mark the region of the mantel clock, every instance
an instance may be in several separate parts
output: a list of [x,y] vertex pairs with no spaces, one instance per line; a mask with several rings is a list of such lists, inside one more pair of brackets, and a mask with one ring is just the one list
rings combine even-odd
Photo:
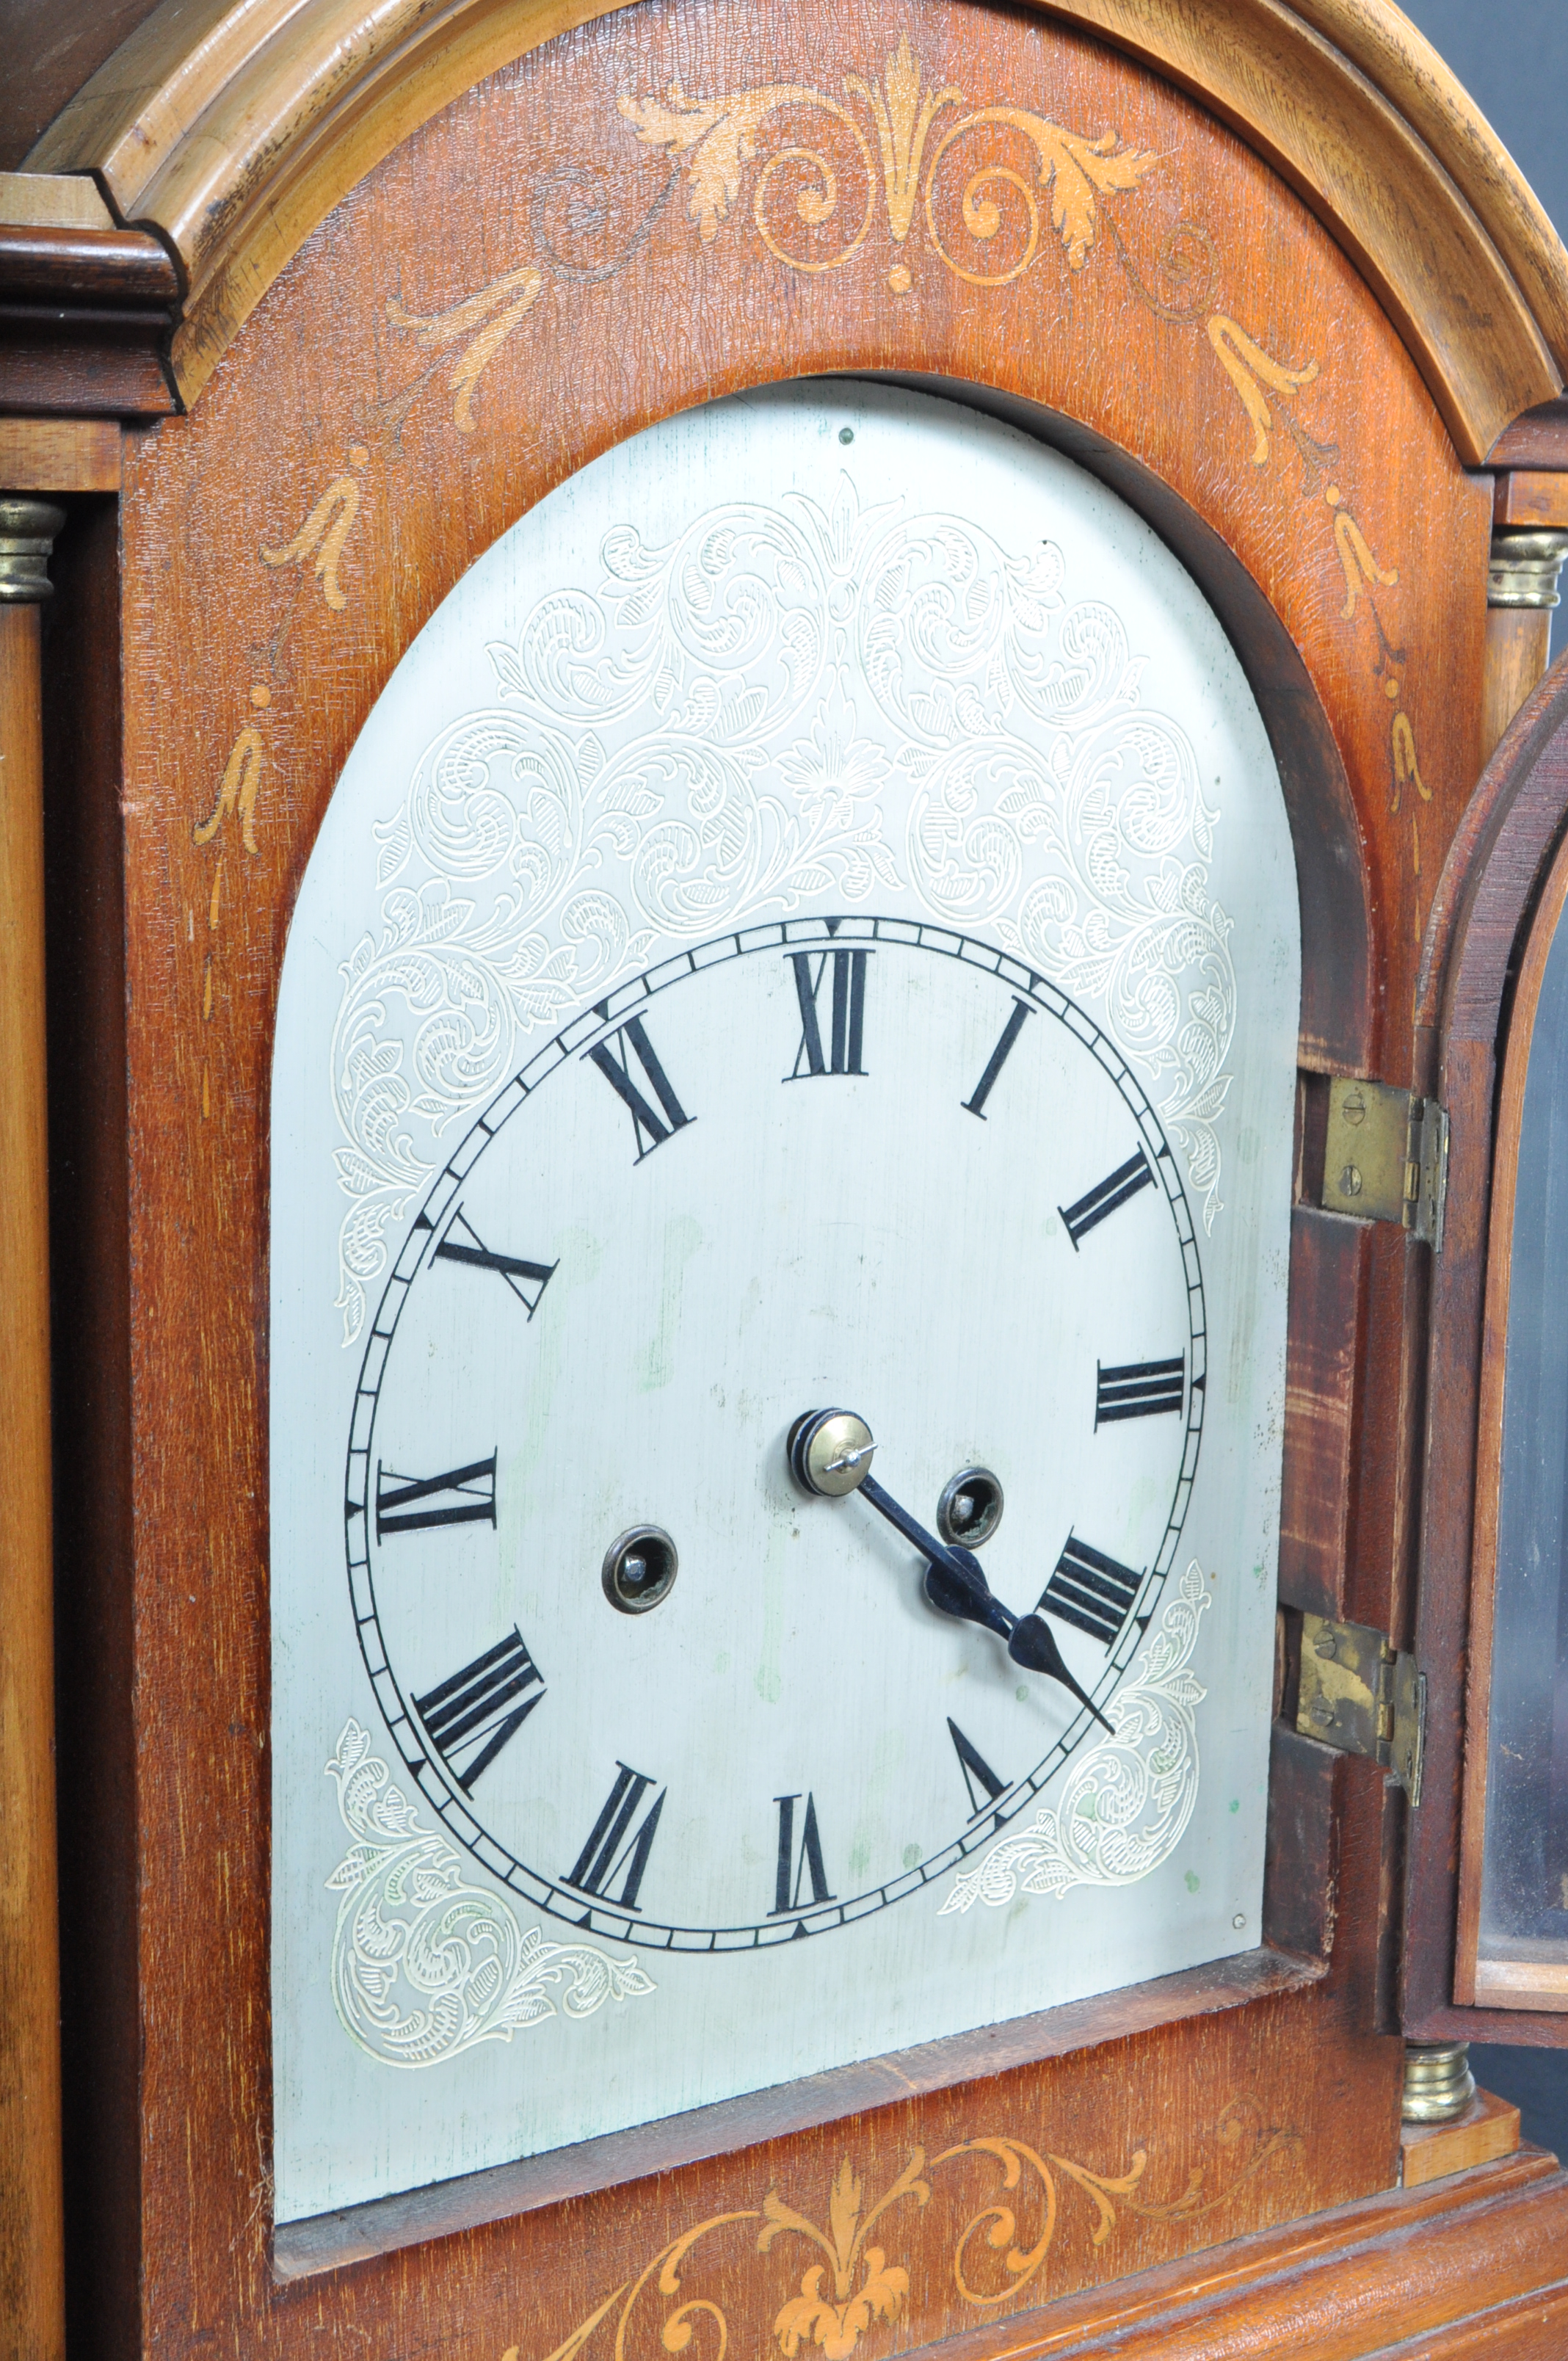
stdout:
[[[1568,2023],[1568,1858],[1556,1690],[1562,1507],[1542,1469],[1568,1404],[1552,1332],[1568,688],[1541,675],[1568,522],[1568,258],[1463,92],[1383,0],[1250,1],[1220,22],[1157,6],[780,5],[751,0],[210,10],[200,35],[164,0],[0,180],[0,678],[8,751],[6,990],[33,1013],[4,1074],[18,1463],[5,1660],[26,1743],[5,1754],[17,2093],[0,2123],[22,2352],[101,2355],[313,2352],[315,2340],[520,2361],[640,2353],[1155,2352],[1453,2353],[1568,2328],[1568,2182],[1465,2070],[1471,2037],[1560,2040]],[[49,1675],[45,1252],[52,1276],[54,1672]]]

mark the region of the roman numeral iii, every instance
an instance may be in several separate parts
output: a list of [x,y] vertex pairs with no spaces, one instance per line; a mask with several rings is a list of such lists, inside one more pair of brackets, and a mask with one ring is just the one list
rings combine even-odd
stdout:
[[[453,1771],[466,1795],[496,1759],[544,1695],[543,1679],[515,1626],[506,1638],[413,1702],[432,1742]],[[468,1757],[459,1767],[458,1756]]]
[[1184,1397],[1184,1356],[1134,1365],[1097,1366],[1095,1429],[1108,1423],[1171,1412],[1180,1413]]
[[1154,1176],[1141,1146],[1135,1155],[1069,1208],[1058,1207],[1076,1253],[1084,1235],[1143,1189],[1152,1184]]
[[[693,1120],[685,1112],[651,1043],[641,1017],[633,1016],[606,1041],[586,1053],[624,1103],[631,1115],[637,1144],[636,1162]],[[631,1073],[633,1057],[663,1113],[660,1116]]]
[[1143,1576],[1070,1534],[1036,1611],[1048,1613],[1100,1641],[1107,1650],[1112,1646],[1140,1588]]
[[428,1478],[409,1478],[378,1465],[376,1518],[378,1542],[394,1534],[480,1521],[496,1526],[495,1491],[497,1455],[494,1452],[487,1458]]
[[444,1259],[455,1264],[488,1270],[499,1277],[524,1305],[531,1320],[557,1266],[546,1265],[488,1250],[458,1206],[433,1253],[433,1259]]
[[[643,1812],[644,1800],[654,1780],[618,1762],[616,1779],[587,1840],[565,1882],[579,1891],[634,1912],[667,1791],[663,1788]],[[618,1874],[623,1879],[618,1896],[608,1890]]]
[[[826,1075],[862,1075],[864,1006],[868,953],[861,950],[836,949],[815,958],[805,952],[788,954],[795,977],[802,1029],[800,1043],[790,1079]],[[819,1006],[823,985],[831,966],[830,1019],[826,1055]]]
[[775,1797],[779,1816],[775,1900],[771,1916],[787,1915],[802,1907],[802,1891],[808,1878],[810,1885],[810,1906],[835,1899],[828,1885],[813,1796],[809,1792],[805,1798],[805,1810],[798,1844],[795,1839],[795,1806],[801,1800],[798,1794]]

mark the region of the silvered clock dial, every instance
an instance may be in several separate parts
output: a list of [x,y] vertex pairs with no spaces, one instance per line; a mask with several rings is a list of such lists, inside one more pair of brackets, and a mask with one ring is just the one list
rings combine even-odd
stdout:
[[280,2221],[583,2145],[768,2088],[771,2122],[834,2109],[820,2077],[917,2044],[938,2081],[948,2037],[1245,1950],[1259,1940],[1299,958],[1290,838],[1268,743],[1234,654],[1180,566],[1133,513],[1059,455],[952,403],[868,386],[772,389],[653,427],[573,478],[477,560],[392,673],[344,769],[302,881],[280,983],[272,1110],[273,1976]]
[[[543,1045],[456,1144],[412,1221],[368,1331],[347,1454],[345,1519],[350,1598],[369,1676],[406,1772],[456,1839],[527,1903],[581,1927],[652,1948],[724,1953],[830,1932],[934,1885],[1051,1784],[1075,1749],[1094,1741],[1161,1598],[1195,1477],[1207,1383],[1201,1257],[1178,1161],[1145,1093],[1108,1037],[1061,991],[984,943],[929,925],[860,915],[762,924],[698,946],[631,980]],[[785,1450],[796,1417],[830,1398],[857,1406],[861,1471],[848,1498]]]

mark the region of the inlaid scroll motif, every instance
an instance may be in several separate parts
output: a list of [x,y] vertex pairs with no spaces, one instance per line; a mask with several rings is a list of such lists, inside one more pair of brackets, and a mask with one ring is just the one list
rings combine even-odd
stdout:
[[458,1858],[443,1838],[425,1832],[382,1761],[369,1754],[369,1736],[353,1719],[346,1722],[326,1772],[337,1781],[340,1811],[352,1842],[327,1886],[342,1894],[332,1956],[332,1990],[339,2019],[359,2048],[384,2064],[407,2068],[430,2066],[488,2040],[503,2040],[559,2013],[580,2020],[607,2004],[652,1995],[656,1987],[634,1957],[617,1959],[588,1944],[549,1941],[536,1927],[524,1931],[503,1896],[465,1884]]
[[967,1912],[977,1901],[996,1908],[1011,1903],[1018,1891],[1060,1896],[1077,1885],[1121,1885],[1139,1881],[1169,1858],[1190,1821],[1201,1778],[1195,1710],[1206,1693],[1190,1668],[1201,1615],[1211,1603],[1209,1587],[1194,1561],[1166,1607],[1157,1633],[1143,1650],[1134,1676],[1121,1687],[1107,1708],[1116,1734],[1074,1763],[1054,1806],[1042,1806],[1029,1828],[998,1838],[972,1868],[959,1872],[940,1906],[940,1915]]
[[863,907],[874,894],[912,895],[921,915],[992,932],[1002,945],[1101,1015],[1123,1051],[1165,1082],[1159,1111],[1212,1221],[1220,1208],[1219,1135],[1236,1005],[1229,918],[1207,890],[1216,829],[1184,730],[1139,699],[1142,662],[1104,601],[1067,599],[1063,555],[1049,542],[1014,553],[957,516],[864,507],[846,473],[829,511],[804,495],[708,510],[667,546],[651,549],[630,523],[608,534],[598,589],[556,589],[541,598],[514,644],[488,648],[501,703],[458,719],[421,755],[400,810],[376,830],[380,923],[346,962],[330,1075],[340,1130],[340,1297],[346,1343],[357,1334],[390,1227],[439,1162],[442,1139],[526,1061],[521,1046],[637,969],[657,939],[695,943],[826,894]]
[[[767,250],[788,268],[812,273],[839,269],[860,251],[873,228],[879,185],[894,246],[904,247],[919,207],[934,254],[955,277],[976,286],[1000,286],[1020,278],[1037,258],[1049,231],[1074,272],[1082,269],[1100,233],[1104,198],[1135,188],[1157,159],[1109,131],[1087,137],[1017,104],[970,108],[954,84],[929,86],[905,34],[875,81],[855,72],[842,77],[843,101],[816,85],[778,82],[694,100],[676,81],[663,97],[624,94],[617,104],[641,142],[685,161],[688,215],[708,243],[737,203],[747,170],[758,165],[751,213]],[[897,261],[886,274],[890,290],[905,294],[914,283],[908,263]]]
[[[706,2323],[721,2361],[730,2341],[727,2312],[743,2278],[761,2274],[771,2251],[798,2265],[799,2241],[818,2252],[773,2320],[773,2339],[784,2361],[813,2346],[828,2361],[847,2361],[868,2337],[872,2350],[885,2350],[918,2276],[924,2302],[947,2279],[970,2312],[993,2316],[1041,2278],[1069,2202],[1089,2214],[1091,2246],[1104,2247],[1127,2217],[1156,2225],[1177,2225],[1219,2213],[1256,2176],[1301,2148],[1299,2133],[1266,2125],[1254,2103],[1238,2097],[1225,2106],[1209,2134],[1223,2155],[1217,2187],[1206,2164],[1193,2167],[1178,2196],[1161,2202],[1147,2188],[1149,2151],[1137,2147],[1124,2170],[1111,2173],[1000,2130],[968,2138],[930,2157],[916,2145],[894,2180],[875,2197],[851,2158],[844,2157],[828,2191],[826,2227],[771,2188],[761,2203],[707,2217],[673,2239],[608,2295],[548,2356],[548,2361],[574,2361],[590,2350],[615,2356],[647,2348],[655,2326],[664,2352],[687,2351],[699,2321]],[[511,2345],[499,2361],[532,2361],[532,2348]]]

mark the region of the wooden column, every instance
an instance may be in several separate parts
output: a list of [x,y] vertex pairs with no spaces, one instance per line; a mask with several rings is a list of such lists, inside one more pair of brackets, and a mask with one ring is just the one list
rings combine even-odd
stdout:
[[[1557,527],[1521,530],[1501,524],[1493,530],[1481,727],[1480,761],[1483,769],[1513,719],[1545,672],[1550,659],[1551,609],[1558,604],[1557,578],[1568,550],[1568,532]],[[1568,478],[1532,478],[1560,486],[1559,505],[1568,494]]]
[[42,760],[38,603],[49,594],[46,560],[65,512],[44,500],[0,496],[0,2350],[16,2361],[61,2361],[64,2352],[57,1882],[56,1877],[43,904]]

